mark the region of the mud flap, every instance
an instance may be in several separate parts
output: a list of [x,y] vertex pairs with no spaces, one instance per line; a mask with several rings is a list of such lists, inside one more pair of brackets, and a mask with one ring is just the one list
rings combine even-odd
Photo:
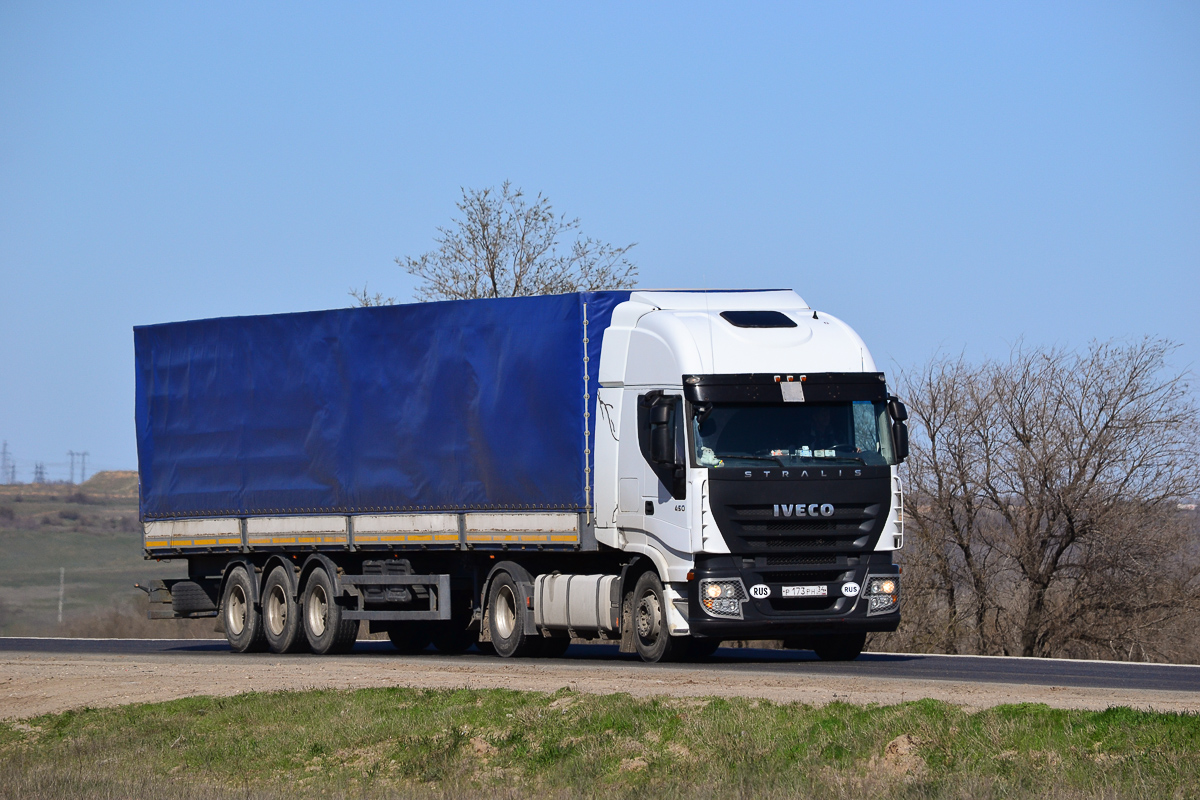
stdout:
[[684,583],[682,593],[676,588],[679,584],[668,583],[664,587],[664,597],[667,607],[666,614],[669,633],[673,636],[685,636],[690,635],[690,625],[687,611],[688,607],[687,589]]
[[634,593],[630,591],[625,594],[621,605],[620,628],[620,638],[619,653],[636,653],[632,620],[633,597]]

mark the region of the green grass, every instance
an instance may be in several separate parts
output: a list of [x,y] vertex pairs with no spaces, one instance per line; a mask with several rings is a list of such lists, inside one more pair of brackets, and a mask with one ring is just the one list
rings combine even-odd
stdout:
[[885,707],[833,704],[820,708],[743,699],[636,699],[626,695],[581,695],[563,689],[553,694],[496,690],[427,691],[399,688],[244,695],[230,698],[201,698],[54,715],[0,726],[0,797],[280,797],[525,796],[629,798],[718,797],[931,797],[1194,797],[1200,795],[1200,717],[1115,708],[1104,712],[1062,711],[1034,705],[1008,706],[971,714],[941,702],[925,701]]

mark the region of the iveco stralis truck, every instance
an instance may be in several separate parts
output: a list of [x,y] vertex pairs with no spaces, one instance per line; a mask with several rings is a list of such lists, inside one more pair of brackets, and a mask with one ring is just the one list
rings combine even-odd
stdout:
[[903,544],[902,492],[896,469],[907,453],[906,412],[853,329],[789,291],[627,291],[448,302],[172,323],[135,328],[137,378],[136,415],[145,557],[185,560],[189,578],[147,585],[151,618],[216,616],[233,650],[340,652],[352,647],[363,621],[402,651],[484,649],[504,657],[560,654],[573,638],[612,640],[647,661],[706,656],[724,639],[778,639],[831,660],[855,658],[868,631],[893,631],[899,623],[900,575],[892,556]]

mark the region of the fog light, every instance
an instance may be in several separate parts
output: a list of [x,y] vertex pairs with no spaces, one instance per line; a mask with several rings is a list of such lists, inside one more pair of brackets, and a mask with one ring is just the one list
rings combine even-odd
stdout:
[[872,577],[868,576],[866,584],[867,607],[866,611],[867,615],[893,613],[897,610],[899,601],[899,580],[897,576],[886,576]]
[[712,616],[742,619],[742,603],[749,599],[741,579],[707,579],[701,581],[700,590],[701,594],[700,603],[705,612]]

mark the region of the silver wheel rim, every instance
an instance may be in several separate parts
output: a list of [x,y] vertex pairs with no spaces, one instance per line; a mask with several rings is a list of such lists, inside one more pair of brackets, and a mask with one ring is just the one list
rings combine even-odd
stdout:
[[273,636],[280,636],[284,632],[287,622],[287,599],[283,587],[276,583],[271,589],[268,599],[265,616],[268,629]]
[[309,593],[307,608],[307,619],[309,631],[315,636],[319,637],[325,633],[328,613],[328,597],[323,586],[319,585],[314,585]]
[[650,644],[656,642],[659,636],[662,616],[661,609],[657,595],[653,590],[647,590],[641,597],[638,604],[636,618],[636,627],[639,638]]
[[233,585],[229,593],[226,606],[226,627],[232,635],[237,636],[241,634],[245,628],[247,605],[245,593],[241,585]]
[[496,601],[496,608],[492,609],[496,631],[503,639],[511,638],[516,626],[516,601],[510,586],[505,585],[501,587],[497,594]]

